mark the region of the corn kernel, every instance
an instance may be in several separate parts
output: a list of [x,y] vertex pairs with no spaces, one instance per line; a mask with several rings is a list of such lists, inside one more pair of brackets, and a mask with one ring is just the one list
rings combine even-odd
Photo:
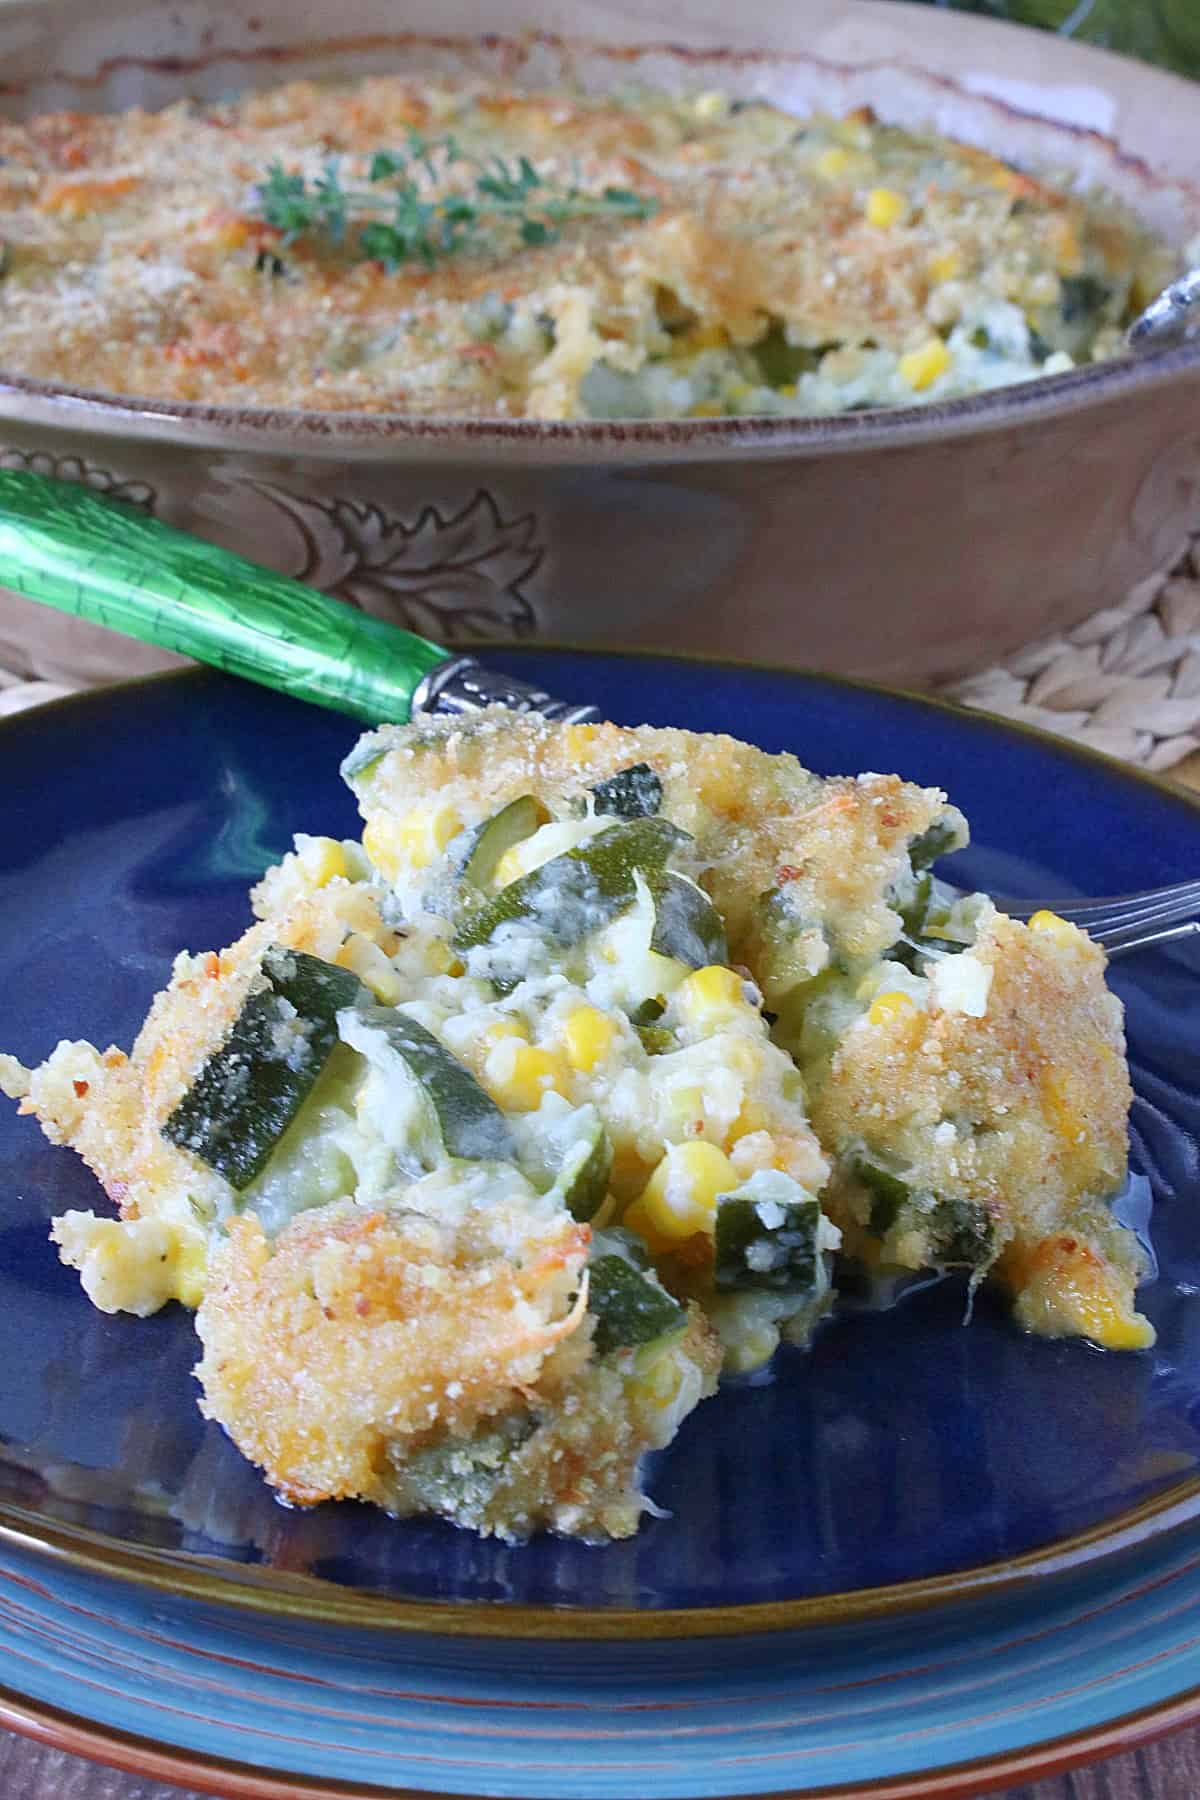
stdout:
[[746,1007],[742,979],[733,970],[720,965],[708,965],[692,972],[676,989],[675,1000],[686,1020],[694,1024],[708,1023],[719,1017]]
[[846,173],[851,163],[850,151],[840,146],[833,146],[822,151],[815,160],[816,172],[825,178],[834,179]]
[[867,1013],[868,1022],[874,1026],[889,1023],[907,1013],[916,1012],[915,1002],[908,994],[900,990],[893,990],[881,994],[874,1000]]
[[697,418],[715,418],[724,416],[724,406],[718,402],[702,402],[697,404],[690,409],[690,416]]
[[1029,928],[1034,931],[1047,933],[1058,943],[1064,945],[1078,943],[1081,935],[1077,927],[1050,910],[1040,909],[1031,916],[1028,922]]
[[747,1374],[769,1362],[779,1346],[780,1334],[778,1326],[771,1322],[756,1320],[731,1333],[725,1347],[723,1371],[729,1374]]
[[516,1039],[527,1043],[529,1039],[528,1028],[522,1019],[512,1016],[505,1016],[491,1022],[480,1035],[480,1040],[489,1050],[495,1045],[506,1040]]
[[394,1005],[403,997],[403,983],[397,971],[379,946],[361,933],[351,933],[338,950],[335,960],[338,965],[356,974],[382,1004]]
[[612,1019],[594,1007],[585,1005],[574,1008],[564,1021],[562,1031],[568,1059],[575,1070],[588,1072],[607,1056],[616,1034],[616,1027]]
[[348,872],[344,853],[341,843],[329,837],[318,836],[304,838],[297,846],[297,859],[305,875],[312,886],[319,888],[338,877],[345,878]]
[[908,213],[908,201],[904,195],[895,190],[884,187],[876,187],[869,190],[864,209],[865,217],[870,225],[877,228],[886,229],[900,222]]
[[727,1156],[716,1146],[700,1139],[670,1146],[647,1183],[643,1193],[625,1213],[623,1223],[638,1231],[654,1251],[666,1250],[700,1232],[713,1232],[717,1198],[738,1186],[738,1176]]
[[363,832],[363,846],[372,863],[387,880],[394,882],[403,869],[420,869],[427,866],[461,829],[461,819],[453,807],[439,806],[431,809],[419,807],[399,820],[379,818],[370,821]]
[[932,283],[939,284],[951,281],[959,277],[963,271],[963,259],[958,249],[953,249],[931,257],[928,266],[928,276]]
[[644,1403],[659,1408],[666,1408],[676,1400],[682,1381],[682,1373],[676,1356],[667,1354],[656,1357],[646,1371],[640,1374],[635,1384],[636,1397]]
[[568,760],[573,764],[584,758],[592,746],[597,734],[597,727],[593,724],[571,724],[566,727],[564,739]]
[[172,1286],[175,1297],[185,1306],[193,1310],[199,1307],[205,1291],[207,1268],[206,1248],[203,1241],[193,1239],[182,1243],[176,1260]]
[[916,391],[923,391],[929,387],[950,367],[951,353],[942,339],[936,337],[930,339],[920,348],[902,355],[899,360],[899,371],[903,379]]
[[484,1084],[499,1105],[515,1111],[537,1111],[546,1092],[552,1091],[565,1096],[565,1072],[558,1058],[549,1051],[506,1037],[489,1051],[484,1066]]
[[700,93],[693,102],[693,110],[696,117],[704,121],[710,121],[724,117],[729,110],[729,101],[727,96],[719,90]]

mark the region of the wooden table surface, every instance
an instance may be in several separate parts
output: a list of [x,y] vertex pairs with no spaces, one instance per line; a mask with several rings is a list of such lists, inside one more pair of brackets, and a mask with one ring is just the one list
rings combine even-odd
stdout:
[[[1200,1800],[1200,1729],[1192,1729],[1072,1773],[1003,1792],[997,1800]],[[0,1731],[0,1800],[204,1800],[200,1794],[141,1780],[96,1765]],[[1200,751],[1172,770],[1171,777],[1200,792]]]

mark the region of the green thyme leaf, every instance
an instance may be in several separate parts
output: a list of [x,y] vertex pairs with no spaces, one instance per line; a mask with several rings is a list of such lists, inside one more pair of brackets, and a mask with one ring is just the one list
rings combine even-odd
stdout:
[[[552,184],[524,155],[510,161],[497,156],[482,164],[465,154],[452,136],[430,141],[411,131],[405,150],[376,150],[367,166],[366,186],[344,185],[338,159],[329,160],[320,174],[310,179],[273,162],[255,192],[261,218],[280,233],[284,248],[302,235],[338,246],[348,244],[360,257],[381,262],[390,271],[414,261],[429,267],[476,244],[481,227],[509,219],[524,246],[539,247],[556,242],[561,225],[584,218],[643,220],[654,215],[658,201],[625,188],[607,187],[597,193]],[[468,186],[448,192],[439,191],[446,172],[457,164],[468,168],[474,176]]]

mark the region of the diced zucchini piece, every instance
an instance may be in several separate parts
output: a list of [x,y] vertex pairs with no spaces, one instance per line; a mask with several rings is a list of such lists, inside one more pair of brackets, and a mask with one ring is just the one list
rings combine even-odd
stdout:
[[808,346],[794,345],[788,339],[781,321],[773,320],[764,334],[750,349],[750,355],[767,385],[775,389],[792,386],[803,374],[817,370],[824,351]]
[[461,921],[453,943],[461,951],[487,942],[502,925],[518,920],[534,921],[555,942],[564,948],[575,944],[631,906],[636,898],[635,874],[640,871],[648,881],[663,870],[669,854],[689,840],[686,834],[663,818],[641,818],[617,823],[510,884]]
[[516,1148],[510,1127],[497,1106],[470,1073],[432,1033],[414,1019],[392,1008],[360,1002],[343,1010],[338,1021],[342,1039],[387,1073],[397,1072],[417,1083],[438,1141],[448,1156],[477,1161],[515,1160]]
[[272,945],[222,1046],[208,1058],[193,1083],[161,1128],[167,1140],[194,1153],[239,1191],[247,1187],[261,1171],[310,1092],[338,1040],[337,1013],[354,1003],[362,991],[356,975],[302,952]]
[[881,1239],[899,1225],[920,1232],[926,1238],[928,1260],[933,1266],[981,1268],[991,1260],[995,1249],[993,1224],[983,1204],[965,1197],[940,1198],[927,1190],[918,1189],[874,1159],[860,1156],[852,1161],[853,1172],[873,1196],[868,1228]]
[[655,908],[655,920],[650,949],[660,954],[677,959],[693,969],[728,963],[728,947],[723,921],[707,896],[695,883],[672,871],[648,875]]
[[939,1265],[978,1268],[990,1263],[995,1253],[994,1228],[991,1218],[980,1203],[967,1199],[955,1197],[939,1201],[934,1217],[935,1259]]
[[852,1164],[854,1174],[871,1193],[872,1203],[869,1223],[872,1233],[882,1237],[895,1225],[903,1208],[912,1200],[913,1191],[907,1182],[878,1163],[865,1157],[857,1157]]
[[923,832],[911,840],[908,847],[911,866],[918,873],[929,868],[938,858],[961,847],[960,833],[955,823],[947,818],[936,821]]
[[472,835],[462,867],[461,879],[483,894],[490,886],[501,858],[510,848],[532,836],[550,817],[548,810],[536,797],[525,795],[514,800],[478,827]]
[[612,815],[626,819],[652,816],[660,811],[662,799],[662,785],[659,778],[647,763],[641,763],[616,773],[591,789],[596,815]]
[[594,1126],[588,1134],[578,1139],[568,1152],[554,1185],[554,1192],[575,1219],[582,1222],[590,1220],[605,1201],[613,1164],[613,1151],[606,1132],[597,1114]]
[[906,934],[911,938],[917,937],[927,920],[932,890],[932,877],[926,869],[917,874],[915,868],[910,879],[897,881],[887,895],[889,902],[899,914]]
[[1091,321],[1106,308],[1113,296],[1113,288],[1093,274],[1086,274],[1061,277],[1060,315],[1065,324],[1073,325]]
[[398,1471],[402,1491],[425,1510],[478,1530],[512,1455],[537,1429],[537,1422],[528,1411],[520,1410],[491,1424],[483,1424],[473,1437],[449,1437],[405,1457]]
[[817,1200],[804,1192],[789,1178],[771,1170],[717,1199],[714,1248],[714,1284],[718,1291],[763,1290],[794,1294],[807,1292],[821,1283],[824,1273],[820,1235],[821,1212]]
[[817,979],[829,965],[830,955],[827,937],[821,924],[799,912],[782,886],[761,893],[756,902],[756,919],[759,941],[758,972],[765,996],[773,1008],[779,1008],[796,990]]
[[559,1117],[539,1115],[536,1130],[522,1129],[519,1150],[522,1167],[538,1189],[554,1196],[578,1221],[590,1220],[606,1198],[613,1159],[611,1146],[598,1109],[591,1102],[575,1109],[565,1109]]
[[589,1264],[588,1310],[595,1316],[596,1325],[593,1343],[597,1354],[602,1356],[618,1349],[647,1343],[683,1327],[686,1322],[686,1309],[668,1295],[654,1279],[636,1268],[620,1254],[612,1253],[601,1256]]

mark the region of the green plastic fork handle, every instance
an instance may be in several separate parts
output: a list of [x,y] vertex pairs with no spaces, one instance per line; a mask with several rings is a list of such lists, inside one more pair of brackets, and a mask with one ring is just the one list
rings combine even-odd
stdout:
[[102,498],[80,485],[27,472],[0,469],[0,586],[76,616],[368,722],[408,722],[414,692],[423,678],[450,659],[442,648],[219,547],[190,536],[125,503]]

